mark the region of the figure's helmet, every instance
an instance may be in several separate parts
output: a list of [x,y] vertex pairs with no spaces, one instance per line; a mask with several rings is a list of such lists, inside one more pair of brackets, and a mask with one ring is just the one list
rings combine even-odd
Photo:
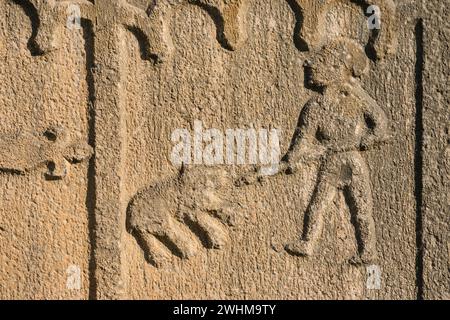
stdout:
[[360,77],[368,71],[369,61],[361,45],[354,40],[343,38],[339,38],[323,47],[321,51],[316,54],[312,60],[307,66],[311,70],[313,82],[319,85],[327,85],[329,82],[342,80],[346,77]]

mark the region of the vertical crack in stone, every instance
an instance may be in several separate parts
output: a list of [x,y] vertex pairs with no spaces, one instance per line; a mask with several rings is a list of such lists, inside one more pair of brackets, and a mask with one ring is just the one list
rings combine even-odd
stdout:
[[416,87],[415,90],[416,110],[415,125],[415,188],[416,210],[416,245],[417,249],[416,256],[416,276],[417,298],[419,300],[423,299],[423,260],[424,256],[423,239],[423,214],[422,210],[423,206],[423,151],[424,133],[423,110],[423,73],[424,59],[423,36],[423,20],[419,19],[416,24],[415,29],[416,53],[415,78]]

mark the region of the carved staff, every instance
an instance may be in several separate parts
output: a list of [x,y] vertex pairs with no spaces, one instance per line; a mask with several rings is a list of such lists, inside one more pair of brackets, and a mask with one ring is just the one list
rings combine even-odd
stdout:
[[94,75],[95,89],[94,118],[95,126],[95,242],[93,246],[95,258],[95,277],[96,299],[119,299],[125,297],[125,259],[122,247],[125,230],[127,200],[122,193],[124,181],[124,162],[126,146],[125,106],[126,102],[124,88],[125,76],[122,53],[123,30],[137,31],[145,36],[146,55],[157,62],[161,62],[168,58],[172,50],[172,44],[169,33],[170,14],[173,7],[183,2],[198,5],[220,21],[216,22],[218,39],[224,47],[230,50],[236,49],[243,40],[245,35],[240,27],[242,23],[242,9],[247,0],[201,0],[153,1],[147,12],[128,4],[125,0],[97,0],[93,3],[87,0],[69,1],[39,0],[28,0],[36,9],[40,19],[39,29],[35,41],[39,50],[44,53],[58,48],[62,29],[66,25],[69,6],[78,5],[83,19],[92,21],[94,35],[95,71]]

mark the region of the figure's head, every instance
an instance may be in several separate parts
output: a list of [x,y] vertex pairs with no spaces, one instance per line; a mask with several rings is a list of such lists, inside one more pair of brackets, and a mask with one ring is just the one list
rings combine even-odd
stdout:
[[327,86],[334,82],[348,81],[353,77],[360,77],[368,70],[368,59],[362,47],[355,41],[348,39],[339,39],[330,43],[314,56],[312,60],[306,62],[305,67],[310,73],[310,75],[312,84],[319,86]]

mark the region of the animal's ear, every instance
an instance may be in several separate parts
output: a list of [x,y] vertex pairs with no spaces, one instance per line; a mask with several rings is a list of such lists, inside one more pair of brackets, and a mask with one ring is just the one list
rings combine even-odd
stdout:
[[178,174],[178,179],[183,183],[189,183],[190,180],[192,180],[192,176],[195,175],[195,166],[191,164],[182,163],[179,169]]
[[206,167],[202,165],[198,165],[182,163],[178,173],[178,179],[184,184],[194,185],[195,184],[201,184],[204,173]]

